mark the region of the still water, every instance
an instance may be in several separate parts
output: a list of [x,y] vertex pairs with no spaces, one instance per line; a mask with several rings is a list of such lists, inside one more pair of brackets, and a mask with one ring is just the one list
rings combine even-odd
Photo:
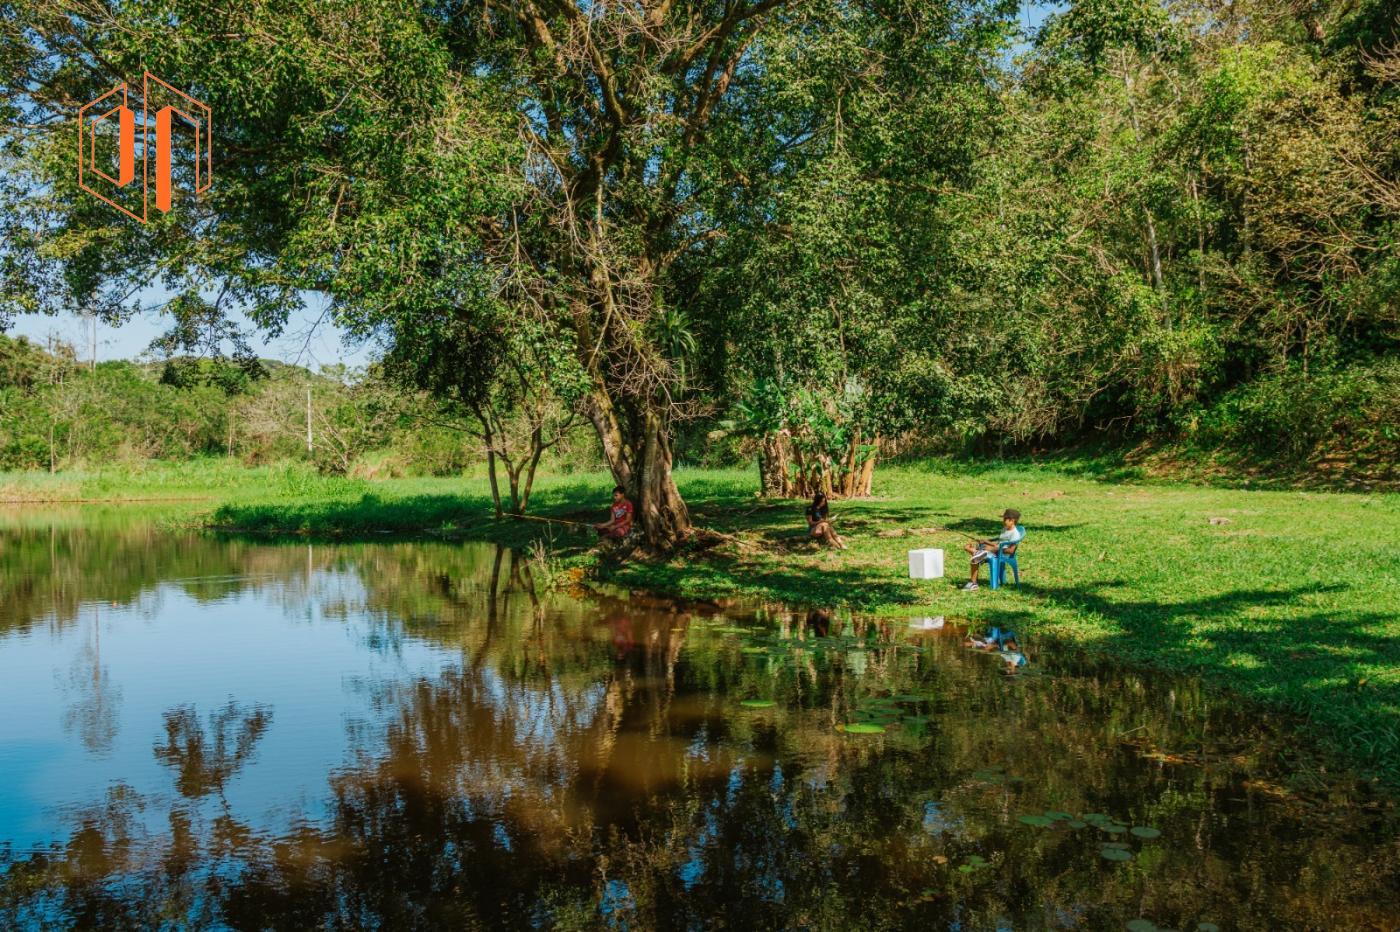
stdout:
[[1323,774],[1289,728],[1190,682],[1140,675],[1035,650],[1027,676],[1001,677],[995,659],[963,649],[952,619],[940,631],[914,632],[908,619],[869,619],[760,605],[682,604],[620,593],[583,592],[514,553],[478,543],[272,544],[199,535],[113,512],[0,514],[0,928],[713,928],[1140,929],[1393,929],[1400,926],[1400,827],[1391,798],[1357,780]]

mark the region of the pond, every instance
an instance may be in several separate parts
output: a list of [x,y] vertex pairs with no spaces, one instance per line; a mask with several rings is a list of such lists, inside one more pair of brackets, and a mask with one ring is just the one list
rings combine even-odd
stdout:
[[683,604],[628,593],[587,591],[519,554],[474,542],[272,543],[201,535],[122,511],[41,514],[30,510],[0,519],[0,927],[393,928],[518,928],[1395,929],[1400,922],[1400,828],[1392,798],[1373,785],[1324,772],[1290,726],[1190,681],[1139,674],[1029,646],[1032,662],[1024,676],[1002,677],[996,659],[964,648],[954,619],[922,632],[905,619],[875,619],[765,605]]

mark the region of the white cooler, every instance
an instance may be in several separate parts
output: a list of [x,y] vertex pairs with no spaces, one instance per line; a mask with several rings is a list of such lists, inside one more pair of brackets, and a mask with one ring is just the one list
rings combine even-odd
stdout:
[[942,578],[944,574],[943,563],[944,553],[942,549],[930,548],[909,551],[909,574],[912,579],[931,579]]

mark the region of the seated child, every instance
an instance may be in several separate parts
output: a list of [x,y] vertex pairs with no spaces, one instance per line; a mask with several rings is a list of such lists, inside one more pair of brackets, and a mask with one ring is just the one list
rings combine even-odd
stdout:
[[613,499],[610,509],[610,520],[605,523],[593,525],[599,537],[615,540],[622,540],[626,538],[631,529],[634,511],[631,502],[625,497],[625,491],[620,485],[613,489]]
[[830,520],[829,505],[826,495],[819,491],[814,495],[812,503],[806,511],[806,519],[809,526],[809,535],[829,546],[844,550],[846,545],[839,535],[835,532]]
[[979,588],[980,565],[990,556],[997,553],[1000,548],[1002,553],[1009,555],[1015,553],[1015,546],[1024,535],[1024,531],[1017,526],[1021,516],[1019,511],[1007,508],[1002,515],[1003,530],[995,542],[984,540],[964,545],[965,552],[969,553],[971,561],[971,577],[969,582],[963,586],[964,590],[971,591]]

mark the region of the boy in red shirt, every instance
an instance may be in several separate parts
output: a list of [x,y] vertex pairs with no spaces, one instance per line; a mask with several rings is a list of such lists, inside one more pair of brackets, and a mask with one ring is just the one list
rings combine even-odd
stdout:
[[633,506],[627,499],[622,487],[616,486],[613,491],[613,500],[610,513],[611,517],[607,523],[594,525],[601,538],[624,539],[630,531],[633,517]]

